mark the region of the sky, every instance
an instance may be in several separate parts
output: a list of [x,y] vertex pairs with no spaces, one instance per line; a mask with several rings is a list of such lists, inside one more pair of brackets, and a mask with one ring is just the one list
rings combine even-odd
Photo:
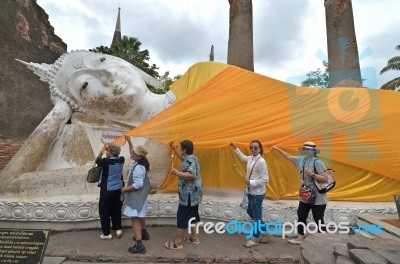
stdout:
[[[189,67],[197,62],[209,60],[211,45],[214,45],[214,61],[226,63],[229,31],[229,0],[59,0],[37,0],[37,2],[48,14],[51,25],[55,28],[55,32],[67,45],[68,51],[80,49],[88,50],[100,46],[110,46],[114,32],[119,6],[121,10],[121,26],[122,36],[136,37],[142,42],[141,49],[147,49],[150,54],[150,63],[158,65],[160,74],[169,71],[172,77],[178,74],[184,74]],[[253,0],[254,72],[283,81],[292,80],[322,66],[322,60],[327,53],[324,0]],[[399,51],[395,50],[395,46],[400,44],[400,17],[397,13],[400,9],[400,0],[352,0],[359,54],[369,54],[360,58],[362,78],[366,79],[366,86],[373,88],[377,87],[399,75],[398,71],[390,72],[380,75],[380,71],[391,57],[399,56]]]

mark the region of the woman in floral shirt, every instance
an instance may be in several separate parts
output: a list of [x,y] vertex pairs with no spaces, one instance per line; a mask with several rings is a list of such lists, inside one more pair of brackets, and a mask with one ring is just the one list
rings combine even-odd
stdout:
[[179,156],[182,161],[182,163],[179,170],[171,168],[171,174],[178,176],[179,204],[177,214],[177,234],[174,241],[167,241],[164,246],[169,249],[182,249],[184,240],[190,243],[199,244],[200,241],[197,235],[195,225],[191,227],[191,236],[184,239],[184,235],[190,219],[195,218],[190,222],[195,223],[200,221],[198,210],[199,205],[202,199],[203,193],[203,189],[200,171],[200,166],[196,156],[193,155],[194,146],[192,141],[184,140],[180,142],[181,153],[179,153],[171,142],[171,146],[177,156]]

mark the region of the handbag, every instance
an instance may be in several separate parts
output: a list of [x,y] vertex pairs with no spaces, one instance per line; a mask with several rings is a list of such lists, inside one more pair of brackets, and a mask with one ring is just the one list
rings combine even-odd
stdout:
[[93,167],[88,171],[87,178],[87,182],[91,183],[95,183],[98,182],[102,171],[102,167],[96,165],[98,164],[94,163]]
[[316,195],[315,189],[311,187],[304,184],[302,184],[299,190],[299,195],[302,201],[308,204],[312,204],[311,205],[315,203]]
[[303,184],[300,186],[299,191],[299,195],[302,202],[313,205],[315,203],[316,197],[316,191],[314,186],[310,186],[305,184],[304,181],[305,183],[304,169],[305,161],[304,159],[302,174],[303,180]]
[[244,189],[244,192],[242,200],[240,204],[240,207],[246,210],[247,210],[248,206],[249,199],[248,198],[249,191],[247,185]]
[[[333,174],[334,170],[329,168],[327,169],[328,175],[328,182],[326,183],[320,182],[314,179],[314,183],[319,193],[325,193],[329,191],[335,187],[336,183],[336,182]],[[314,173],[316,173],[315,162],[314,160]]]

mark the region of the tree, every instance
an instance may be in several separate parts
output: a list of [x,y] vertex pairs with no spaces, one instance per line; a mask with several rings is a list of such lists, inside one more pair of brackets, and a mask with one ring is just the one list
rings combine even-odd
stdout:
[[167,71],[163,74],[165,75],[160,76],[159,80],[163,82],[164,84],[164,89],[158,89],[153,87],[149,87],[150,91],[157,94],[163,94],[170,90],[170,85],[172,84],[182,76],[183,75],[176,75],[176,76],[172,78],[169,76],[170,72],[168,71]]
[[[328,63],[327,61],[323,61],[322,63],[324,67],[324,71],[319,68],[306,74],[307,78],[302,82],[301,81],[301,86],[305,87],[318,88],[330,88],[329,68]],[[366,80],[366,79],[362,78],[361,81],[362,87],[365,88],[364,84]]]
[[110,48],[102,46],[89,50],[92,51],[115,56],[123,59],[127,61],[155,78],[159,78],[160,76],[158,72],[158,67],[154,64],[150,66],[148,62],[150,59],[149,52],[146,48],[145,50],[140,50],[141,42],[137,38],[133,37],[124,36],[116,45],[114,45]]
[[106,46],[100,46],[93,49],[89,49],[89,51],[106,54],[118,57],[125,60],[130,63],[137,67],[151,76],[161,81],[165,84],[163,89],[159,89],[148,85],[149,90],[157,94],[161,94],[165,93],[169,90],[169,86],[175,81],[181,77],[181,75],[178,75],[171,79],[169,71],[165,72],[161,77],[159,73],[157,65],[155,64],[150,65],[148,62],[150,59],[149,51],[147,49],[143,50],[140,50],[141,42],[137,38],[133,37],[123,36],[123,38],[110,48]]
[[110,47],[109,49],[107,46],[100,46],[98,47],[97,47],[93,49],[90,49],[88,50],[96,53],[98,53],[113,55],[111,53]]
[[[388,71],[393,70],[400,70],[400,56],[396,56],[388,60],[388,61],[386,66],[381,70],[380,74],[382,74]],[[390,81],[389,81],[382,85],[381,89],[399,91],[400,89],[400,77],[397,77]],[[400,45],[396,45],[395,49],[400,51]]]
[[325,61],[321,62],[323,63],[324,69],[322,70],[319,68],[306,74],[307,78],[300,84],[304,87],[325,88],[329,88],[329,84],[328,63]]

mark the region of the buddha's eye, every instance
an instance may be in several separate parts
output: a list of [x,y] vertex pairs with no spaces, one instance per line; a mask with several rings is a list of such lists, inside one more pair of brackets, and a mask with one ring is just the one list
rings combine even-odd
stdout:
[[104,62],[106,59],[107,58],[102,58],[101,57],[100,62]]
[[84,82],[81,88],[82,88],[82,90],[86,89],[88,85],[88,82]]

